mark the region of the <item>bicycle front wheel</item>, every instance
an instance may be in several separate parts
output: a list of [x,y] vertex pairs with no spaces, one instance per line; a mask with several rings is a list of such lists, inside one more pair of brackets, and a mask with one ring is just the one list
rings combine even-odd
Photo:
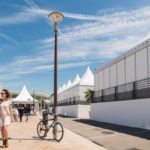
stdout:
[[64,134],[64,130],[63,127],[60,122],[55,122],[53,126],[53,131],[52,131],[54,139],[54,140],[58,141],[58,142],[62,140]]
[[43,121],[40,121],[37,126],[37,133],[39,137],[43,139],[44,138],[46,137],[47,131],[46,125],[45,125]]

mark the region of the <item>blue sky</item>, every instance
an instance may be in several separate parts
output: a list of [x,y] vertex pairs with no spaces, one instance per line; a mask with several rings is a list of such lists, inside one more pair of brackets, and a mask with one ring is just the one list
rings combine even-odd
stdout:
[[98,67],[137,44],[137,43],[146,38],[150,37],[149,30],[150,32],[150,0],[81,0],[15,0],[7,0],[3,1],[0,1],[0,59],[0,82],[7,88],[11,90],[20,90],[24,83],[30,91],[34,90],[49,93],[53,93],[53,51],[54,47],[53,40],[53,27],[47,16],[51,11],[59,11],[63,13],[65,17],[63,21],[59,26],[59,84],[60,86],[68,81],[68,79],[73,80],[78,72],[81,77],[88,66],[93,70]]

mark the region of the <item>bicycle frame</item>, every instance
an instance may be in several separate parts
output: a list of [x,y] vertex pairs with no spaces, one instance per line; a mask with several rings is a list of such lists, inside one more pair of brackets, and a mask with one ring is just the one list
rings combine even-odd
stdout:
[[[52,119],[48,119],[46,123],[45,122],[46,130],[47,130],[46,133],[46,135],[53,126],[55,122],[56,122],[54,118]],[[49,125],[48,126],[48,122],[50,122],[51,121],[53,122]]]

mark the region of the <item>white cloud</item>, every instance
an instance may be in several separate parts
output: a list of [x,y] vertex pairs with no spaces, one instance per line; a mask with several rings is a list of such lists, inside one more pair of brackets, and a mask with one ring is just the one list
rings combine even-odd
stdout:
[[[112,25],[112,28],[118,25],[118,27],[122,26],[126,26],[130,25],[131,26],[137,24],[135,25],[139,25],[143,24],[149,20],[150,14],[150,7],[146,6],[148,7],[143,7],[139,9],[134,10],[130,10],[126,11],[125,10],[119,11],[115,11],[112,13],[101,15],[94,15],[82,14],[66,12],[62,12],[66,18],[81,20],[87,21],[87,23],[83,24],[85,28],[90,28],[91,26],[95,27],[96,26],[105,27],[105,25]],[[11,24],[18,24],[28,22],[32,22],[36,20],[40,17],[43,17],[48,19],[47,15],[54,10],[50,9],[42,9],[36,4],[31,0],[25,0],[25,2],[30,6],[28,7],[23,7],[22,11],[19,13],[13,14],[9,16],[0,17],[0,25]],[[81,26],[79,25],[72,29],[78,30],[79,29],[80,31]],[[73,27],[68,28],[67,26],[67,30],[71,28]],[[94,20],[94,24],[93,22]]]
[[19,45],[19,43],[15,40],[9,36],[1,32],[0,33],[0,37],[1,37],[6,40],[16,45]]
[[[130,11],[123,11],[115,12],[112,14],[108,14],[101,16],[98,17],[100,21],[92,22],[87,22],[81,23],[78,25],[69,26],[61,30],[61,34],[59,36],[60,53],[62,57],[75,58],[85,58],[83,59],[90,57],[113,57],[120,52],[130,48],[140,41],[149,33],[150,29],[150,7],[144,7],[139,9]],[[40,42],[43,43],[43,47],[48,48],[50,44],[54,41],[53,40],[48,38]]]
[[26,4],[30,6],[31,7],[39,8],[38,7],[38,5],[31,0],[24,0]]
[[[28,65],[18,65],[17,67],[16,62],[15,62],[10,65],[4,66],[1,68],[0,69],[1,74],[0,79],[1,80],[10,80],[19,78],[24,75],[40,72],[47,71],[52,71],[53,69],[53,64],[50,64],[52,63],[47,64],[31,65],[30,63],[30,67],[28,63]],[[65,63],[61,64],[63,63],[58,64],[58,67],[59,71],[62,70],[72,68],[84,66],[86,66],[92,62],[90,61],[84,61],[80,62],[71,62]]]
[[[125,11],[113,12],[112,14],[96,15],[95,16],[82,14],[76,14],[64,12],[65,17],[76,19],[85,20],[81,23],[76,25],[69,25],[60,31],[59,38],[59,59],[60,69],[65,69],[82,65],[87,65],[94,62],[94,60],[109,59],[113,58],[118,54],[125,51],[133,46],[142,39],[149,33],[150,29],[150,7],[144,7],[139,9],[130,11]],[[49,38],[42,40],[37,41],[37,45],[33,49],[39,49],[39,54],[36,54],[31,57],[17,57],[14,62],[5,66],[0,69],[0,72],[2,72],[3,79],[8,79],[17,78],[23,75],[28,74],[39,72],[52,70],[53,66],[53,38]],[[50,11],[45,9],[41,9],[35,4],[29,3],[29,1],[25,1],[32,7],[24,9],[22,13],[14,15],[13,19],[10,17],[3,20],[0,17],[0,25],[5,24],[17,23],[21,23],[26,22],[33,21],[39,17],[47,17],[47,15]],[[24,16],[26,18],[23,20]]]
[[0,17],[0,25],[6,25],[17,24],[29,22],[33,22],[35,20],[35,16],[29,13],[25,12],[19,12],[21,13],[17,13],[9,16]]

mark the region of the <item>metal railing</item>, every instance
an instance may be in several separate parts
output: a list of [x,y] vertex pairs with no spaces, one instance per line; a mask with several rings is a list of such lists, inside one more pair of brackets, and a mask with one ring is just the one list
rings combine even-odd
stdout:
[[141,80],[138,81],[125,84],[117,86],[102,90],[98,91],[95,91],[94,96],[94,98],[93,103],[104,102],[120,101],[125,100],[130,100],[144,98],[150,98],[150,78],[145,79]]
[[[66,99],[59,101],[58,102],[58,106],[64,106],[77,105],[88,105],[88,103],[84,100],[80,100],[80,97],[71,97],[73,98]],[[52,108],[54,106],[52,102],[50,105]]]

